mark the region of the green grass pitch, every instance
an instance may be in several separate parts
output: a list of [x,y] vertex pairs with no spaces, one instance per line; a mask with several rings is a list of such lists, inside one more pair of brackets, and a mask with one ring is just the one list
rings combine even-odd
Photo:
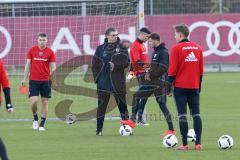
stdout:
[[[147,109],[148,115],[157,116],[149,121],[150,126],[142,127],[136,127],[134,130],[134,135],[129,137],[121,137],[118,132],[120,125],[119,120],[111,120],[105,121],[103,137],[95,137],[95,120],[80,122],[68,126],[65,122],[59,121],[47,121],[46,128],[47,132],[40,132],[32,130],[30,121],[22,121],[18,122],[12,121],[4,122],[3,119],[32,119],[28,97],[18,94],[18,85],[22,77],[16,76],[11,76],[13,103],[15,107],[15,113],[10,115],[5,112],[3,105],[0,114],[0,135],[4,140],[6,144],[10,160],[123,160],[147,160],[162,159],[171,160],[183,159],[206,160],[235,160],[240,158],[240,100],[239,96],[240,86],[240,73],[208,73],[204,75],[201,97],[201,113],[203,121],[203,130],[202,141],[203,149],[199,152],[192,150],[185,152],[178,151],[174,149],[165,149],[160,138],[160,134],[167,129],[165,121],[160,119],[159,108],[153,97],[147,102]],[[53,97],[50,101],[49,106],[49,117],[55,118],[54,109],[55,105],[61,100],[65,98],[72,98],[74,101],[71,111],[76,112],[84,112],[96,106],[97,99],[74,96],[62,95],[58,93],[53,93]],[[218,138],[224,134],[228,134],[232,136],[234,140],[234,145],[232,149],[228,150],[220,150],[217,145]],[[74,85],[81,85],[88,86],[73,76],[67,79],[66,83],[74,83]],[[168,98],[168,105],[171,112],[176,115],[176,110],[172,98]],[[175,115],[174,119],[174,124],[179,142],[181,142],[179,132],[178,123]],[[111,111],[108,115],[118,115],[118,110]],[[191,119],[189,122],[189,128],[193,128]],[[193,143],[190,143],[190,148],[194,147]]]

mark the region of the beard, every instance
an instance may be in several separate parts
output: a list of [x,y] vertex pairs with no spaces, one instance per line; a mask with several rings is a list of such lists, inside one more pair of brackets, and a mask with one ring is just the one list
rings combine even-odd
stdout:
[[37,44],[41,47],[45,47],[46,45],[46,43],[44,42],[40,42]]

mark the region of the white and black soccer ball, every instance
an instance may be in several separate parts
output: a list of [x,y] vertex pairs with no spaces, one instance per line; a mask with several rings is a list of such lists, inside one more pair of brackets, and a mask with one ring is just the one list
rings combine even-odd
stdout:
[[196,137],[195,130],[193,129],[189,129],[187,135],[187,140],[190,142],[195,142],[196,141]]
[[166,135],[163,139],[163,146],[167,148],[171,148],[175,147],[178,143],[177,137],[176,136],[172,134],[170,134]]
[[234,145],[233,138],[231,136],[227,135],[223,135],[219,138],[218,142],[218,146],[222,149],[229,149]]
[[122,125],[119,129],[119,134],[122,136],[129,136],[133,134],[132,128],[128,125]]
[[65,122],[68,124],[74,124],[76,120],[76,116],[73,114],[71,113],[67,115],[66,118]]

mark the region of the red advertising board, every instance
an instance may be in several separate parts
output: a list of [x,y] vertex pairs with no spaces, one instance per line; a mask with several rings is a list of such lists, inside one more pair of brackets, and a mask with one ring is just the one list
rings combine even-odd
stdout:
[[[49,36],[49,40],[48,44],[56,53],[58,59],[58,63],[62,63],[75,56],[87,54],[93,54],[96,46],[103,42],[104,36],[104,31],[109,27],[115,27],[119,30],[120,38],[131,41],[135,40],[137,32],[136,27],[137,20],[135,16],[89,16],[85,17],[77,16],[48,16],[44,17],[0,17],[0,58],[3,58],[8,65],[16,65],[23,66],[25,62],[25,56],[28,49],[32,46],[37,44],[37,34],[41,32],[46,32]],[[240,63],[240,33],[239,29],[240,25],[239,18],[234,14],[224,14],[222,15],[168,15],[145,16],[145,23],[152,31],[160,34],[162,40],[171,52],[171,48],[175,43],[173,26],[180,23],[186,23],[191,29],[190,40],[197,42],[203,47],[204,53],[205,63]]]
[[191,33],[189,39],[196,42],[203,47],[205,63],[240,63],[240,29],[239,31],[240,24],[239,17],[235,14],[224,14],[220,16],[218,15],[178,15],[150,16],[146,16],[146,24],[150,27],[153,32],[157,32],[161,35],[162,39],[166,44],[168,48],[175,44],[174,33],[173,26],[181,23],[186,23],[190,28]]

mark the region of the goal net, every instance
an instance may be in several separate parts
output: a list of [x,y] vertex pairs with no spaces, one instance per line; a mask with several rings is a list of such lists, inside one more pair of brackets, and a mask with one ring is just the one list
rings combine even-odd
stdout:
[[[84,117],[92,116],[94,110],[97,106],[96,91],[96,87],[89,75],[88,68],[91,61],[91,57],[94,53],[96,48],[99,44],[103,43],[105,30],[109,27],[114,27],[118,30],[120,39],[132,42],[135,40],[136,36],[138,17],[138,1],[132,0],[111,1],[107,0],[70,1],[66,0],[64,2],[50,1],[37,2],[21,1],[16,0],[15,3],[11,3],[10,0],[5,3],[0,3],[0,57],[4,62],[8,72],[12,90],[12,102],[16,111],[12,116],[5,114],[5,106],[4,97],[1,109],[0,116],[2,120],[8,118],[22,119],[31,118],[30,101],[26,95],[21,95],[19,92],[20,83],[23,78],[24,67],[26,60],[26,53],[32,46],[37,45],[37,34],[43,32],[48,35],[48,46],[54,50],[57,58],[57,69],[58,87],[52,92],[52,97],[49,102],[49,117],[56,118],[56,114],[60,114],[69,108],[69,111],[75,113],[83,113]],[[107,115],[120,115],[116,110]],[[41,105],[39,100],[39,106]]]

